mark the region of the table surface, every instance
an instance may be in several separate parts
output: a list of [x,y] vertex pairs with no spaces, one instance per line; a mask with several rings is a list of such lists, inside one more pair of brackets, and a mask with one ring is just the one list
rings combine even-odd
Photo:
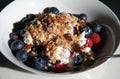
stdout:
[[[12,79],[10,78],[15,79],[25,79],[26,78],[33,79],[37,77],[37,79],[39,79],[39,76],[35,75],[34,75],[31,73],[25,70],[18,67],[12,63],[7,59],[0,53],[0,79],[9,79],[7,78]],[[119,19],[120,19],[120,9],[119,0],[99,0],[101,1],[107,5],[108,7],[112,9],[115,14],[116,14]],[[0,11],[11,2],[14,0],[0,0]],[[17,74],[12,74],[12,73],[16,73]],[[42,79],[41,76],[40,79]],[[18,76],[13,76],[16,75]],[[23,75],[24,74],[26,75]],[[10,76],[7,76],[8,75]]]

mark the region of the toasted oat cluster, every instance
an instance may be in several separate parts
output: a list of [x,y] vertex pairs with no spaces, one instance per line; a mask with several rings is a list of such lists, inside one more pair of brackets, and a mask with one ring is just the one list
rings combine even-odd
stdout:
[[[12,39],[12,43],[10,43],[10,47],[12,51],[17,53],[14,53],[17,59],[23,62],[27,65],[36,69],[44,71],[62,72],[69,71],[73,71],[74,69],[78,69],[79,71],[80,66],[84,66],[84,63],[93,61],[95,60],[95,56],[93,50],[92,52],[92,47],[96,46],[100,46],[99,45],[101,41],[101,38],[99,34],[96,32],[100,32],[101,28],[101,26],[95,23],[92,25],[98,29],[95,33],[93,28],[89,27],[90,23],[86,23],[87,17],[85,14],[76,15],[63,12],[59,12],[59,11],[56,7],[52,7],[50,8],[45,8],[43,12],[33,15],[34,14],[30,14],[25,17],[20,21],[14,24],[13,32],[10,35],[11,41]],[[96,39],[93,38],[95,37]]]
[[[32,21],[30,25],[26,26],[25,30],[25,34],[23,35],[24,39],[24,42],[28,45],[37,46],[41,45],[46,46],[45,54],[49,57],[51,63],[57,63],[55,62],[60,61],[65,64],[69,63],[69,60],[70,52],[73,52],[74,54],[79,53],[73,49],[75,45],[81,46],[85,44],[86,42],[85,33],[80,33],[79,28],[80,24],[78,18],[74,16],[67,13],[61,13],[57,14],[49,13],[41,13],[37,15],[37,18],[36,18]],[[88,52],[90,52],[90,47],[89,50],[83,49],[83,51]],[[76,34],[74,32],[74,28],[75,28]],[[81,49],[80,51],[82,51]]]

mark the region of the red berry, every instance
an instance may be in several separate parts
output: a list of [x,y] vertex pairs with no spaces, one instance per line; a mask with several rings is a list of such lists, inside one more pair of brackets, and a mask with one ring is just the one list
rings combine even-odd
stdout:
[[85,27],[86,26],[86,22],[84,20],[80,20],[79,24],[80,24],[81,27]]
[[90,38],[86,38],[86,44],[80,47],[80,49],[84,49],[86,47],[92,47],[93,45],[93,43],[91,39]]
[[92,41],[94,46],[96,46],[100,45],[101,41],[101,36],[99,34],[95,33],[93,33],[90,37]]
[[53,71],[56,72],[60,73],[61,72],[65,72],[66,70],[67,65],[62,63],[56,63],[54,66]]
[[86,42],[85,47],[92,47],[93,45],[93,43],[91,39],[89,38],[87,38]]

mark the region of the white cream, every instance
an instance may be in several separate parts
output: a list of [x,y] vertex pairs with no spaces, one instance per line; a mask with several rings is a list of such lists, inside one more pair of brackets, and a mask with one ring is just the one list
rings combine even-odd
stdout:
[[70,53],[69,49],[65,49],[59,46],[58,46],[54,52],[54,56],[56,60],[60,60],[62,64],[63,63],[65,64],[69,63],[69,59]]
[[85,52],[87,53],[91,51],[91,48],[90,47],[86,47],[80,51]]
[[67,33],[73,34],[74,33],[74,29],[72,24],[69,23],[66,27],[66,31],[63,27],[64,31],[64,34]]
[[24,35],[24,42],[27,44],[33,44],[33,40],[31,35],[27,30],[26,33]]
[[56,15],[52,13],[48,14],[52,17],[55,17]]
[[69,23],[68,25],[70,29],[69,33],[70,32],[72,34],[74,34],[74,26],[78,25],[78,23],[76,22],[71,24]]
[[80,47],[86,44],[85,32],[82,32],[79,36],[79,42],[78,42],[80,46]]

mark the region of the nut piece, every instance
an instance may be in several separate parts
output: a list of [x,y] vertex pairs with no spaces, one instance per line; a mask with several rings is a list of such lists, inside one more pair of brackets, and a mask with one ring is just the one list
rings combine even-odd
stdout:
[[34,46],[31,44],[29,45],[25,45],[23,49],[24,50],[27,52],[30,52],[32,47]]

